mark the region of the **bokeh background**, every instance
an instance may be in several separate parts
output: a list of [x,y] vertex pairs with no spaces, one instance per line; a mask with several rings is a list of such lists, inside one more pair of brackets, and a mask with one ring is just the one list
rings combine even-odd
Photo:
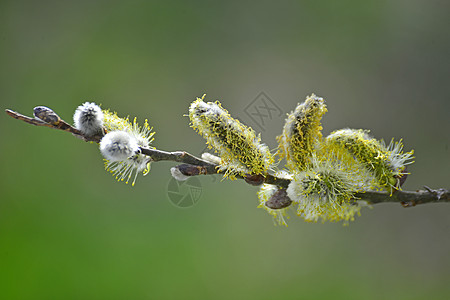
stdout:
[[[0,1],[0,101],[2,109],[10,108],[32,116],[32,107],[46,104],[70,122],[75,108],[84,101],[94,101],[123,115],[149,119],[156,132],[154,145],[163,150],[185,150],[198,155],[206,145],[190,127],[186,113],[190,102],[206,92],[208,100],[220,100],[230,113],[257,130],[272,149],[276,147],[275,138],[281,131],[286,114],[313,92],[325,98],[329,109],[323,120],[324,134],[343,127],[370,129],[377,139],[403,138],[407,150],[415,148],[416,160],[404,188],[412,191],[425,185],[450,188],[448,172],[450,165],[450,124],[449,1],[437,0],[351,1],[160,1],[43,1]],[[223,181],[213,176],[200,178],[202,196],[194,207],[180,210],[169,201],[167,194],[171,162],[156,163],[147,177],[139,177],[135,187],[117,182],[104,170],[101,156],[95,144],[85,143],[65,133],[29,125],[0,115],[0,152],[0,299],[447,299],[450,292],[450,204],[430,204],[407,209],[395,204],[381,204],[365,210],[351,225],[305,223],[292,214],[287,228],[275,226],[263,209],[257,209],[256,188],[239,181]],[[262,126],[250,118],[248,107],[262,91],[284,112],[267,117]]]

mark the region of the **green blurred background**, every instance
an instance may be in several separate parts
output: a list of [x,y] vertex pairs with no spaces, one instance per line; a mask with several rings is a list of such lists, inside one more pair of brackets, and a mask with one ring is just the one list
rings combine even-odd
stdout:
[[[450,165],[449,80],[450,76],[449,2],[440,0],[372,1],[322,1],[195,1],[0,1],[0,105],[30,115],[34,106],[47,105],[70,123],[74,109],[87,99],[125,115],[137,116],[142,122],[146,117],[156,130],[155,145],[164,150],[186,150],[198,155],[205,146],[203,140],[189,126],[185,115],[190,102],[205,92],[208,100],[220,100],[230,113],[262,133],[262,137],[271,148],[275,148],[275,138],[281,131],[285,115],[312,91],[326,99],[329,111],[323,119],[324,134],[345,127],[370,129],[376,138],[404,138],[406,150],[414,148],[417,157],[404,188],[414,190],[423,186],[450,187],[448,172]],[[102,158],[96,146],[73,138],[70,134],[31,126],[3,115],[0,119],[1,141],[0,260],[0,299],[447,299],[450,292],[450,205],[434,204],[405,209],[395,204],[382,204],[362,211],[362,216],[346,227],[341,224],[308,224],[292,215],[288,228],[273,225],[271,217],[257,207],[256,189],[241,182],[224,181],[210,176],[200,178],[202,194],[198,204],[188,209],[180,209],[171,204],[167,196],[171,162],[154,163],[148,177],[139,177],[135,187],[116,182],[103,168]],[[258,127],[245,110],[260,92],[265,92],[284,113],[266,118],[264,126]]]

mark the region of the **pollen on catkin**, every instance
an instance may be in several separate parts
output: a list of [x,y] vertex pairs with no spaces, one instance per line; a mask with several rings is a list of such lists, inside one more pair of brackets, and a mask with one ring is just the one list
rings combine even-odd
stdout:
[[305,101],[297,106],[295,110],[289,114],[285,124],[281,135],[277,137],[279,145],[279,152],[280,158],[286,158],[288,168],[293,171],[301,171],[307,169],[310,163],[311,156],[322,139],[322,132],[321,119],[327,110],[323,99],[313,94],[307,97]]
[[150,165],[151,159],[147,156],[139,152],[139,148],[153,148],[151,145],[154,133],[149,125],[147,119],[142,126],[138,125],[136,118],[131,123],[128,118],[119,118],[116,113],[107,110],[103,111],[104,117],[104,126],[108,132],[123,132],[137,144],[138,150],[131,156],[125,159],[118,161],[114,161],[109,159],[105,159],[105,169],[109,171],[120,181],[126,180],[127,184],[133,177],[132,184],[134,186],[137,176],[141,171],[144,176],[147,175],[150,169]]
[[369,136],[368,131],[363,130],[345,129],[341,129],[330,134],[325,140],[325,148],[340,154],[343,159],[357,163],[362,164],[367,170],[373,174],[374,180],[369,188],[376,189],[385,189],[392,192],[394,190],[400,188],[401,177],[406,175],[406,165],[411,164],[413,157],[413,151],[403,153],[403,145],[401,140],[397,142],[392,141],[387,147],[383,141],[379,141]]
[[266,174],[275,161],[267,146],[261,142],[260,136],[256,135],[253,129],[244,125],[237,120],[231,117],[227,110],[223,108],[219,102],[203,102],[205,95],[192,103],[189,110],[189,117],[193,128],[206,139],[209,147],[214,149],[221,159],[220,164],[220,168],[226,171],[225,176],[232,178],[237,174]]
[[354,215],[359,214],[360,208],[368,204],[363,201],[358,201],[354,197],[355,193],[361,191],[367,179],[365,173],[359,173],[358,169],[334,159],[322,158],[313,155],[308,168],[303,171],[295,173],[292,180],[287,189],[287,194],[292,201],[297,204],[297,214],[306,221],[310,222],[325,221],[342,221],[346,222],[354,220]]
[[104,115],[101,109],[97,104],[93,103],[85,102],[85,103],[77,107],[73,116],[75,128],[79,130],[87,136],[93,136],[97,134],[101,134],[103,126],[103,119]]

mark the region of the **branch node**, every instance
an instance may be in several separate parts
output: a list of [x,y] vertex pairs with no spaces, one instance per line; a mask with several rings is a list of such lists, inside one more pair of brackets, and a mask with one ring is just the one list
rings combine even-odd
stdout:
[[400,204],[403,205],[401,206],[405,208],[412,207],[416,206],[416,202],[413,200],[409,201],[401,201]]
[[442,188],[435,190],[437,189],[431,189],[430,187],[426,186],[424,186],[424,189],[430,193],[435,196],[437,201],[443,200],[447,200],[445,199],[448,198],[448,191]]

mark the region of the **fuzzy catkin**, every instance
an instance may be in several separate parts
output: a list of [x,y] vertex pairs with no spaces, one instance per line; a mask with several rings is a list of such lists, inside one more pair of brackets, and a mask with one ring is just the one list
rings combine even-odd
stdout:
[[289,114],[285,124],[281,135],[277,137],[279,144],[279,153],[281,158],[285,156],[288,168],[293,171],[301,171],[306,169],[310,163],[311,156],[314,152],[317,146],[321,141],[322,137],[321,131],[322,127],[320,122],[322,117],[327,110],[323,99],[313,94],[307,97],[305,101],[297,106],[295,110]]
[[[134,140],[139,148],[153,148],[151,145],[154,133],[149,125],[147,119],[142,126],[138,125],[136,118],[131,123],[128,118],[120,118],[115,112],[111,112],[108,110],[104,110],[104,127],[109,132],[117,131],[124,132]],[[141,171],[145,177],[149,172],[150,168],[151,158],[137,151],[134,155],[124,160],[118,161],[105,160],[105,169],[112,173],[118,181],[124,181],[127,183],[132,179],[132,185],[134,186],[137,176]]]
[[339,153],[343,159],[351,161],[353,160],[355,164],[360,164],[365,168],[372,173],[376,180],[373,184],[374,187],[378,186],[388,190],[398,189],[401,177],[406,175],[405,170],[407,164],[411,163],[413,151],[402,153],[403,146],[401,140],[395,143],[392,141],[389,146],[386,146],[383,141],[379,141],[369,136],[368,131],[351,129],[341,129],[330,134],[325,140],[325,148],[335,153]]
[[[334,158],[320,158],[313,155],[310,163],[307,169],[301,172],[296,172],[287,190],[287,194],[294,204],[297,204],[297,214],[306,221],[310,222],[325,221],[342,221],[346,222],[354,220],[355,214],[359,214],[361,207],[366,206],[365,202],[358,201],[354,197],[354,193],[362,190],[365,181],[367,181],[365,172],[358,173],[358,169],[351,165],[347,165],[346,162],[339,162]],[[351,172],[353,168],[356,172]]]
[[218,153],[221,159],[221,167],[227,169],[226,176],[235,173],[242,174],[246,173],[257,174],[266,174],[268,170],[274,162],[273,156],[266,145],[261,143],[260,136],[255,134],[252,128],[245,126],[237,120],[231,117],[227,110],[222,107],[219,102],[204,102],[202,98],[198,98],[191,105],[189,111],[189,115],[191,122],[191,126],[206,139],[208,144]]
[[85,102],[77,108],[73,116],[75,128],[79,130],[87,136],[91,136],[102,133],[104,115],[101,109],[97,104],[93,103]]
[[127,159],[134,155],[139,149],[136,139],[126,131],[113,131],[108,133],[101,139],[100,144],[100,150],[103,156],[108,160],[112,162],[122,161]]

